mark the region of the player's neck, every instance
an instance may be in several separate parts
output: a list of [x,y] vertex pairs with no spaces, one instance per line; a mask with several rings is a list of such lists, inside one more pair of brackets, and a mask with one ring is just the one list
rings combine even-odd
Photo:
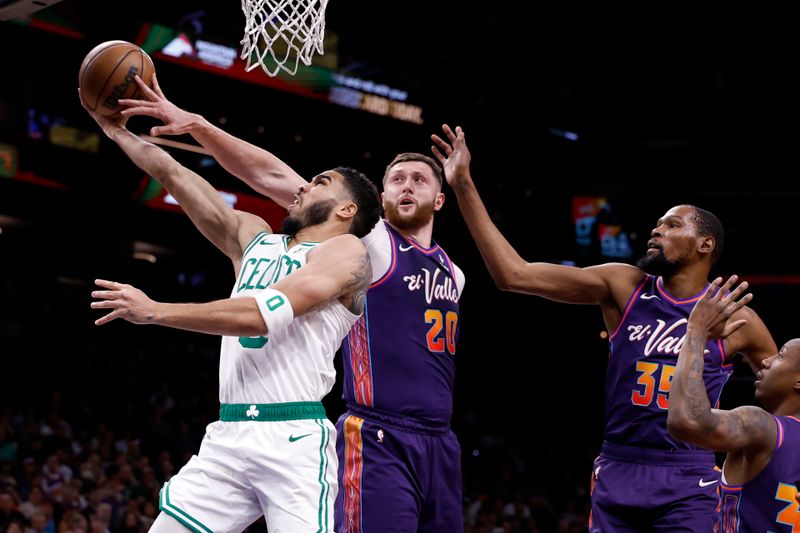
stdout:
[[322,242],[333,237],[344,234],[348,232],[348,227],[339,223],[326,222],[317,225],[304,228],[297,232],[294,236],[290,236],[288,243],[289,248],[303,242]]
[[430,248],[432,243],[433,216],[429,221],[423,225],[413,228],[399,228],[387,220],[387,222],[403,236],[414,241],[424,248]]
[[777,406],[771,413],[776,416],[792,416],[800,419],[800,401],[793,397],[793,398],[787,400]]
[[670,295],[679,299],[689,298],[698,294],[706,287],[708,272],[691,267],[687,267],[668,277],[662,277],[662,283],[663,287]]

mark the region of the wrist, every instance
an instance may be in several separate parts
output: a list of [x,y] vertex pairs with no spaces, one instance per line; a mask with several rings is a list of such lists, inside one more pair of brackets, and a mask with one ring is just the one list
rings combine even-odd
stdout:
[[198,134],[207,133],[216,128],[202,115],[194,113],[188,113],[188,118],[187,122],[188,126],[188,133],[193,134]]
[[166,304],[154,301],[151,301],[151,304],[144,317],[147,324],[162,325],[164,321]]
[[102,127],[103,131],[108,138],[116,143],[121,135],[128,130],[125,127],[115,122],[109,122]]
[[709,333],[707,329],[701,326],[695,324],[689,323],[687,326],[686,335],[687,339],[691,338],[694,339],[708,339]]
[[469,170],[454,175],[450,182],[451,188],[457,193],[463,193],[469,191],[470,189],[474,189],[474,184],[471,177]]

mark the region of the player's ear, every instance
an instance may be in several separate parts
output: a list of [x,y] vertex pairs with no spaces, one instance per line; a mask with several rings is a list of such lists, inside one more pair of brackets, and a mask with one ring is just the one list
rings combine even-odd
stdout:
[[715,239],[711,236],[701,236],[699,244],[698,251],[703,254],[711,254],[715,248],[716,244]]
[[435,211],[439,211],[442,207],[445,201],[445,197],[444,193],[440,192],[438,194],[437,192],[434,202],[434,207]]
[[348,219],[352,219],[356,214],[358,210],[358,207],[356,203],[351,200],[341,203],[337,210],[337,214],[342,218]]

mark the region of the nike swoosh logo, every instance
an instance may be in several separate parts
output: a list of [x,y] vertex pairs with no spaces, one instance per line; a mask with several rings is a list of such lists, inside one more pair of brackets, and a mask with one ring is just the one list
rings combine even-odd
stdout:
[[279,243],[274,242],[270,242],[263,240],[259,243],[262,245],[274,245]]
[[290,435],[290,436],[288,439],[289,442],[294,442],[301,439],[311,435],[311,433],[303,435],[302,435],[295,437],[294,435]]
[[640,295],[640,299],[646,300],[653,299],[662,300],[657,295],[653,294],[645,294],[647,293]]
[[714,480],[706,482],[702,479],[700,480],[699,481],[699,486],[701,487],[705,487],[714,484],[718,482],[718,480]]
[[399,245],[399,250],[402,252],[406,252],[412,249],[414,247],[410,245],[409,245],[406,247],[402,246],[404,245]]

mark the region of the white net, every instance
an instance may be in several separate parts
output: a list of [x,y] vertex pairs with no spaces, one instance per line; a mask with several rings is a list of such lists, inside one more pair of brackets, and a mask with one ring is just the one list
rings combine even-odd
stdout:
[[260,66],[270,76],[276,76],[281,69],[292,75],[296,74],[299,63],[310,65],[314,52],[324,54],[323,43],[325,24],[324,15],[328,0],[242,0],[242,8],[246,21],[241,58],[247,61],[245,71],[250,71]]

